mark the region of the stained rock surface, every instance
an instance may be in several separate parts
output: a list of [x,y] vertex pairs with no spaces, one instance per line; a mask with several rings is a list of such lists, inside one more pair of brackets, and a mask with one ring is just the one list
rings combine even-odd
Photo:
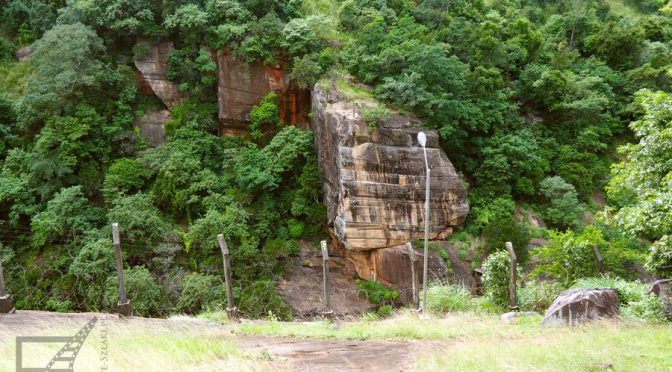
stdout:
[[[424,235],[425,165],[423,151],[417,141],[417,134],[421,129],[416,121],[400,115],[393,115],[371,132],[359,109],[340,97],[333,88],[329,92],[317,84],[311,97],[319,165],[324,175],[324,193],[329,222],[334,235],[347,250],[360,251],[393,247]],[[452,164],[440,147],[437,132],[426,130],[427,136],[427,158],[431,169],[430,200],[430,239],[441,239],[451,234],[453,227],[462,224],[468,212],[465,189]]]
[[617,290],[612,288],[601,288],[589,289],[583,288],[579,289],[569,290],[562,293],[557,297],[547,311],[542,321],[542,325],[556,324],[566,324],[570,325],[583,323],[590,320],[608,317],[614,317],[618,315],[619,307],[619,300]]
[[147,54],[141,59],[135,61],[135,66],[141,74],[140,86],[148,85],[156,96],[170,109],[174,106],[185,101],[186,97],[185,93],[181,91],[176,83],[167,78],[168,64],[168,54],[173,47],[172,41],[155,44],[149,44]]
[[224,49],[217,52],[218,77],[218,94],[219,116],[222,134],[227,136],[240,135],[246,135],[252,107],[260,102],[265,95],[274,91],[279,97],[280,119],[287,124],[305,128],[309,126],[306,116],[310,111],[310,91],[299,87],[290,77],[285,69],[280,65],[273,66],[265,65],[259,62],[245,63],[233,55],[229,50]]
[[164,126],[167,121],[170,120],[171,115],[170,111],[163,109],[146,109],[143,116],[133,120],[134,127],[139,128],[142,136],[146,139],[150,146],[155,147],[165,143],[165,133]]

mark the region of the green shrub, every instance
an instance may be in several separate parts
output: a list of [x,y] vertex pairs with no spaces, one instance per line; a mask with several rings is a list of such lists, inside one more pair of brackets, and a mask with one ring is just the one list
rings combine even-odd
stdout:
[[382,318],[389,317],[392,313],[393,308],[392,305],[387,304],[389,305],[384,305],[379,307],[377,310],[377,314]]
[[652,322],[662,322],[666,320],[663,303],[660,300],[655,294],[649,294],[641,300],[632,302],[620,308],[620,314],[624,319]]
[[376,107],[366,108],[362,109],[361,114],[362,118],[366,121],[370,132],[377,128],[387,120],[388,120],[391,114],[389,110],[384,107],[380,106],[374,106]]
[[16,51],[16,47],[11,43],[5,40],[4,38],[0,37],[0,63],[5,61],[9,61],[14,59],[14,55]]
[[438,314],[442,314],[455,311],[465,311],[473,309],[474,305],[473,299],[469,291],[462,286],[435,282],[434,283],[430,283],[427,289],[427,311]]
[[175,307],[175,311],[179,313],[196,314],[205,311],[211,311],[226,307],[226,293],[221,279],[213,275],[202,274],[198,273],[190,273],[183,278],[182,283],[182,291]]
[[291,219],[288,223],[288,228],[290,237],[294,239],[298,239],[299,238],[303,235],[305,227],[304,222]]
[[672,277],[672,236],[665,235],[650,247],[649,254],[646,264],[646,268],[650,271],[655,273],[661,277]]
[[505,250],[505,242],[511,242],[517,257],[519,264],[523,266],[528,262],[529,258],[528,244],[530,236],[526,226],[521,223],[515,218],[509,218],[496,220],[487,225],[483,231],[483,236],[487,239],[486,248],[488,253]]
[[559,283],[552,281],[530,281],[525,283],[525,287],[521,287],[517,288],[517,297],[518,305],[521,310],[528,311],[544,312],[552,303],[559,293],[563,291],[564,287]]
[[553,177],[548,177],[541,182],[541,187],[540,192],[546,198],[547,206],[543,212],[544,220],[556,226],[562,228],[576,227],[579,223],[578,216],[581,210],[578,200],[578,195],[574,186],[558,176]]
[[370,303],[381,306],[388,304],[393,304],[395,300],[399,297],[399,293],[396,291],[388,288],[376,281],[370,281],[357,279],[355,282],[358,288],[358,295],[362,297],[367,298]]
[[259,104],[254,106],[250,112],[250,123],[249,128],[251,137],[255,139],[262,138],[264,127],[268,126],[275,127],[280,127],[282,123],[280,120],[280,114],[277,94],[271,92],[264,96]]
[[244,289],[240,294],[239,304],[240,314],[245,317],[255,319],[266,317],[271,314],[278,319],[287,321],[292,319],[290,307],[284,301],[275,291],[275,282],[268,280],[260,280],[252,283]]
[[[164,298],[161,287],[156,281],[150,272],[143,266],[136,266],[124,271],[124,277],[126,293],[131,303],[133,314],[146,317],[162,315],[171,305],[163,302]],[[104,297],[106,307],[110,310],[115,310],[119,300],[119,296],[117,274],[108,277],[106,283],[106,289]]]
[[499,251],[488,256],[482,266],[483,274],[482,279],[486,297],[493,303],[499,306],[506,306],[508,303],[508,292],[510,277],[510,258],[507,252],[503,251]]

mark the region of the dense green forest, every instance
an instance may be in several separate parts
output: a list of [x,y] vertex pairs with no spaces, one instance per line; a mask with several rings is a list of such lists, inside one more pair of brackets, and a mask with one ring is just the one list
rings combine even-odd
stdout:
[[[667,93],[672,86],[672,19],[655,0],[556,0],[552,1],[424,0],[103,0],[1,0],[0,5],[0,254],[8,286],[19,309],[108,310],[116,307],[117,293],[109,223],[120,222],[127,267],[127,286],[136,314],[160,316],[178,312],[196,313],[222,302],[221,259],[214,236],[223,232],[232,247],[236,298],[244,315],[258,318],[271,312],[289,318],[288,309],[273,289],[289,258],[299,251],[298,239],[313,240],[325,237],[326,215],[312,133],[278,122],[278,106],[271,95],[252,110],[251,138],[223,138],[218,133],[216,71],[211,52],[226,47],[246,62],[289,63],[292,77],[308,88],[321,80],[369,85],[374,98],[420,117],[424,127],[438,130],[444,149],[468,186],[471,211],[463,230],[452,238],[457,245],[481,236],[488,242],[479,251],[483,259],[512,239],[524,248],[530,238],[548,238],[548,244],[532,252],[536,265],[533,271],[567,285],[596,274],[590,246],[599,245],[605,257],[605,271],[630,280],[638,277],[632,265],[644,264],[649,271],[663,276],[672,274],[672,97]],[[189,99],[173,109],[165,144],[152,149],[131,124],[145,109],[163,104],[140,94],[131,66],[146,53],[148,43],[169,40],[176,46],[169,54],[169,74]],[[542,217],[548,228],[530,226],[526,219],[514,217],[520,211]],[[14,52],[30,44],[33,52],[27,61],[17,62]],[[527,249],[519,250],[527,261]]]

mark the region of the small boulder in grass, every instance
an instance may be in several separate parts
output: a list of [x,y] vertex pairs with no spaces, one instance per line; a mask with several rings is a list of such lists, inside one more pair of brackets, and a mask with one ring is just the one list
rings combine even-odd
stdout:
[[554,301],[547,311],[542,321],[542,325],[560,324],[571,325],[581,324],[593,320],[604,318],[617,317],[619,312],[619,301],[617,289],[611,288],[582,288],[562,292]]
[[515,322],[518,318],[523,318],[534,317],[538,316],[538,313],[531,311],[527,311],[523,312],[509,312],[502,314],[500,318],[502,323],[508,324],[511,323]]
[[654,282],[651,288],[650,293],[654,293],[660,300],[663,304],[665,316],[669,319],[672,319],[672,279],[662,279]]

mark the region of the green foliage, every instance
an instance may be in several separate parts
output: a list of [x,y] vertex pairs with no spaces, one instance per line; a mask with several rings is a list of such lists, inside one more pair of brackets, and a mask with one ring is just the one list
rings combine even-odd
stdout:
[[113,202],[115,198],[121,195],[129,195],[141,190],[149,173],[147,169],[135,159],[127,158],[123,158],[115,161],[110,167],[106,173],[103,185],[103,195],[108,203]]
[[580,233],[569,231],[563,233],[551,231],[548,245],[535,249],[534,255],[541,263],[534,269],[533,274],[549,276],[558,279],[563,283],[568,284],[580,278],[596,276],[597,272],[596,258],[593,249],[594,244],[598,247],[603,257],[604,272],[622,276],[630,274],[626,268],[634,263],[639,263],[642,259],[638,246],[629,241],[631,238],[616,234],[612,235],[599,226],[594,225],[586,228]]
[[238,302],[241,316],[253,319],[262,318],[271,315],[277,319],[287,321],[292,319],[290,308],[275,291],[275,285],[274,281],[262,280],[253,282],[242,290],[240,293]]
[[28,78],[28,90],[22,102],[22,116],[27,122],[31,123],[46,119],[51,115],[57,114],[70,105],[70,100],[81,99],[86,88],[91,88],[100,83],[103,67],[99,57],[104,50],[103,42],[92,29],[80,23],[69,25],[58,25],[47,31],[41,39],[35,43],[31,61],[35,67],[35,73]]
[[494,304],[503,307],[508,304],[508,291],[510,279],[510,257],[506,251],[498,251],[488,256],[482,266],[483,275],[482,280],[485,294],[488,300]]
[[560,283],[549,280],[541,280],[539,281],[534,280],[525,282],[525,285],[517,288],[517,299],[519,308],[524,311],[535,311],[543,314],[550,306],[557,296],[565,289]]
[[661,239],[657,240],[650,248],[649,256],[646,263],[646,267],[649,271],[654,272],[661,277],[672,277],[672,237],[669,235],[664,235]]
[[225,307],[226,302],[226,293],[221,279],[215,276],[197,273],[191,273],[182,278],[182,291],[175,307],[174,311],[179,313],[196,314],[206,311],[212,311],[218,308]]
[[116,273],[114,259],[114,253],[112,247],[112,242],[110,238],[100,238],[98,239],[91,239],[86,242],[78,253],[69,267],[68,272],[76,278],[77,293],[83,308],[100,311],[105,310],[104,299],[107,278]]
[[471,295],[468,289],[461,286],[435,282],[429,284],[427,291],[427,310],[432,313],[442,315],[451,312],[476,310],[478,307],[478,302]]
[[525,266],[529,258],[528,243],[531,238],[526,226],[514,218],[509,218],[495,221],[487,225],[483,231],[483,235],[487,240],[486,246],[487,252],[493,252],[501,250],[506,250],[505,245],[506,242],[511,242],[516,253],[517,258],[520,265]]
[[14,55],[16,51],[16,47],[11,43],[5,40],[4,38],[0,37],[0,63],[12,60],[14,59]]
[[[166,305],[161,286],[156,281],[148,269],[143,266],[135,266],[124,271],[124,279],[127,296],[131,302],[134,315],[147,317],[163,315],[166,311]],[[115,274],[110,276],[106,279],[104,298],[106,309],[113,311],[116,307],[119,300],[119,290],[118,286],[117,275]]]
[[356,279],[355,282],[358,288],[358,295],[362,297],[367,298],[370,303],[380,306],[388,304],[392,305],[399,296],[399,293],[386,287],[377,281],[372,281]]
[[388,120],[391,114],[387,108],[380,106],[373,106],[375,107],[367,108],[363,109],[361,113],[362,118],[366,121],[370,132],[377,128],[387,120]]
[[577,198],[577,193],[573,185],[566,182],[559,176],[545,178],[541,183],[540,193],[544,196],[547,205],[543,211],[543,215],[544,219],[554,226],[561,228],[576,228],[579,224],[579,213],[582,211]]
[[134,244],[144,244],[148,245],[154,243],[163,235],[166,230],[167,226],[166,222],[162,219],[159,210],[153,205],[149,196],[145,194],[140,193],[130,196],[123,196],[116,199],[107,214],[108,223],[119,223],[121,239]]
[[32,217],[33,244],[38,247],[59,238],[67,237],[75,241],[80,239],[83,235],[96,226],[99,222],[103,220],[103,210],[92,205],[83,195],[81,186],[75,186],[63,189],[58,193],[48,202],[46,210]]
[[257,139],[261,138],[264,130],[274,129],[282,125],[282,123],[279,118],[278,96],[272,92],[265,95],[259,104],[253,107],[250,113],[250,123],[249,128],[251,137]]

